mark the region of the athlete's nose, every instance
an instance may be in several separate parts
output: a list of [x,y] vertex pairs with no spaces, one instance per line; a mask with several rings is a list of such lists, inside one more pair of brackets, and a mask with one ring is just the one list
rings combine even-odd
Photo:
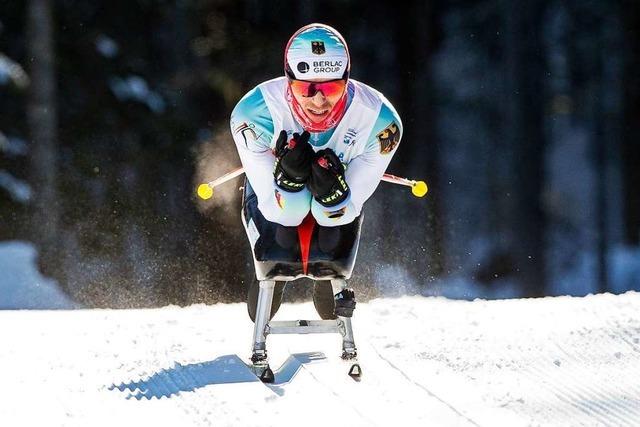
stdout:
[[326,98],[322,92],[321,91],[317,91],[313,97],[311,97],[311,101],[314,106],[319,107],[323,107],[326,102]]

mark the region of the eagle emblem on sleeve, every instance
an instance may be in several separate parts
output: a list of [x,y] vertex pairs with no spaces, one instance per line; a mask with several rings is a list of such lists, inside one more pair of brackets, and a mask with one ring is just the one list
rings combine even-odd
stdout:
[[392,152],[399,142],[400,138],[400,134],[398,126],[395,122],[391,122],[387,127],[376,135],[380,145],[380,153],[384,155]]

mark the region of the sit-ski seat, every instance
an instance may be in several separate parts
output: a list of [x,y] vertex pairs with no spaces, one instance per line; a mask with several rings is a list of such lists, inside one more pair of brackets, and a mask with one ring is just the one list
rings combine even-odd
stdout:
[[[243,223],[252,248],[257,280],[267,280],[290,281],[302,277],[307,277],[315,280],[350,279],[356,259],[360,236],[362,215],[356,218],[353,222],[339,227],[340,232],[339,243],[332,253],[326,253],[320,250],[317,240],[318,228],[314,218],[310,214],[298,228],[299,240],[293,248],[286,249],[279,246],[275,238],[276,229],[279,225],[266,220],[258,208],[257,197],[248,182],[245,180],[242,214]],[[311,234],[307,247],[304,247],[304,238],[301,234],[306,232]]]
[[257,302],[253,344],[252,369],[263,382],[274,382],[275,376],[268,363],[266,345],[267,336],[271,334],[291,334],[336,333],[342,335],[342,359],[350,362],[349,376],[359,381],[362,371],[357,361],[357,350],[355,345],[350,317],[338,316],[336,320],[315,320],[269,321],[274,290],[276,281],[292,281],[304,276],[316,280],[330,280],[335,294],[347,288],[346,279],[351,277],[358,249],[362,214],[351,223],[340,227],[339,241],[331,253],[326,253],[321,250],[317,242],[318,227],[313,217],[309,214],[298,228],[298,241],[294,247],[287,249],[279,246],[275,238],[276,228],[280,226],[266,220],[258,208],[257,198],[247,179],[245,180],[242,211],[243,222],[252,250],[256,274],[260,288]]

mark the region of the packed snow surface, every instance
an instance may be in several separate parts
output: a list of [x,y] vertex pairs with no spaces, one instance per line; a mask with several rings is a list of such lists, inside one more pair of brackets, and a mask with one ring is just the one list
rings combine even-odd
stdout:
[[[433,297],[406,297],[376,300],[358,305],[353,322],[364,377],[358,384],[346,375],[348,367],[340,358],[340,337],[335,335],[273,335],[267,340],[271,364],[276,372],[275,385],[263,385],[244,367],[250,353],[252,329],[244,303],[134,310],[0,311],[0,379],[0,426],[108,426],[121,425],[212,426],[441,425],[451,426],[590,425],[640,425],[640,294],[631,292],[616,296],[607,294],[577,298],[566,297],[487,301],[456,301]],[[311,303],[283,305],[274,320],[317,318]]]

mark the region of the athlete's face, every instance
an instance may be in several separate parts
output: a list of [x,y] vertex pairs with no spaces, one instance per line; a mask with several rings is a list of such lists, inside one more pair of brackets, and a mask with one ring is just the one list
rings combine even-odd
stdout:
[[291,92],[308,117],[315,123],[320,123],[327,117],[342,96],[346,87],[346,80],[338,80],[311,82],[306,81],[290,80]]

